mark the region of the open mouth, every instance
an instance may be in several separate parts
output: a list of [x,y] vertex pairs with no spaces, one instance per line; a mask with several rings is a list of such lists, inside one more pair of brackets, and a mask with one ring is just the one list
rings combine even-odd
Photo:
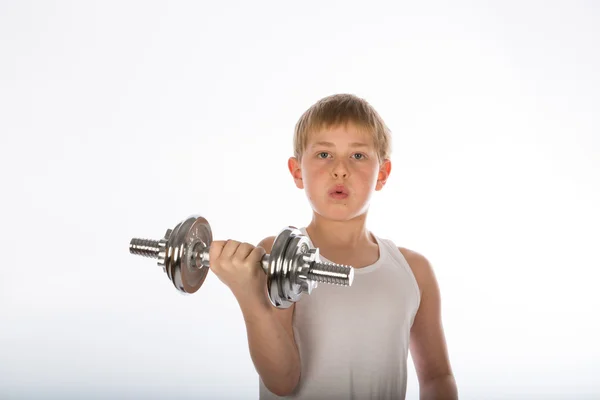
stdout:
[[347,188],[342,185],[338,185],[329,191],[329,195],[334,198],[341,199],[348,197],[349,193],[347,189]]
[[332,197],[336,199],[344,199],[348,197],[348,194],[341,192],[332,192],[330,195],[330,197]]

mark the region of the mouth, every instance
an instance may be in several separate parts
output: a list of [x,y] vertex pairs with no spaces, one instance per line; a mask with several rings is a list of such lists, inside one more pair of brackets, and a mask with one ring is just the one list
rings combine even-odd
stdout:
[[328,193],[330,197],[332,197],[338,199],[344,199],[348,197],[349,196],[349,192],[347,188],[345,186],[341,185],[336,185],[336,186],[330,189]]

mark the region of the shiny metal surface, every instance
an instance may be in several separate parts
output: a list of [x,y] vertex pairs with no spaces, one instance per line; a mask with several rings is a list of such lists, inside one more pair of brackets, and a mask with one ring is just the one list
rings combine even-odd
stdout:
[[285,301],[280,285],[281,271],[284,261],[285,252],[290,238],[294,229],[293,227],[286,227],[278,234],[273,244],[269,258],[267,277],[267,283],[270,302],[276,307],[281,308],[288,308],[290,304]]
[[198,268],[194,265],[199,253],[192,251],[197,246],[209,248],[212,241],[212,233],[207,220],[201,217],[192,216],[179,225],[178,236],[169,242],[174,251],[171,261],[171,279],[176,288],[184,293],[194,293],[201,287],[206,278],[209,268]]
[[[354,275],[353,267],[321,262],[318,249],[310,247],[308,238],[294,227],[289,226],[280,231],[275,240],[270,253],[263,256],[261,266],[267,277],[268,294],[271,302],[276,308],[288,308],[295,302],[299,301],[304,293],[310,294],[317,286],[319,282],[343,286],[352,286]],[[134,238],[130,242],[130,254],[159,259],[157,263],[167,275],[177,289],[183,293],[194,293],[201,287],[208,273],[210,264],[209,251],[213,239],[211,229],[207,220],[200,216],[192,215],[166,232],[164,238],[158,241]]]

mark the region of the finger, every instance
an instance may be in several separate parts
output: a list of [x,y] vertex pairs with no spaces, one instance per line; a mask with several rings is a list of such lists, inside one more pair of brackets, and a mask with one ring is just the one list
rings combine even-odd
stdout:
[[211,260],[215,260],[219,258],[221,255],[224,247],[227,242],[225,241],[212,241],[209,247],[209,256]]
[[222,252],[221,254],[221,258],[232,259],[237,250],[241,243],[238,241],[231,240],[227,240]]
[[239,247],[238,247],[234,256],[235,261],[240,261],[242,262],[246,260],[251,253],[254,248],[254,246],[249,243],[241,243]]
[[262,247],[255,247],[252,251],[248,257],[250,259],[254,262],[260,262],[266,253],[266,250]]

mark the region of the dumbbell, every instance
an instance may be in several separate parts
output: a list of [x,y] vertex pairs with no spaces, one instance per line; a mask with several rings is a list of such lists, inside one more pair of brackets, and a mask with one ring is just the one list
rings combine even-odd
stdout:
[[[261,260],[261,266],[267,277],[267,290],[270,301],[276,308],[287,308],[300,299],[303,293],[310,293],[321,283],[343,286],[351,286],[354,278],[354,267],[321,261],[318,248],[311,246],[307,237],[294,227],[288,226],[280,231],[273,244],[270,254],[265,254]],[[209,251],[212,240],[212,230],[207,220],[199,215],[191,215],[171,229],[167,230],[163,239],[157,241],[153,240],[134,238],[130,241],[129,249],[132,254],[158,259],[158,263],[180,293],[193,294],[201,287],[206,278],[210,266]]]

